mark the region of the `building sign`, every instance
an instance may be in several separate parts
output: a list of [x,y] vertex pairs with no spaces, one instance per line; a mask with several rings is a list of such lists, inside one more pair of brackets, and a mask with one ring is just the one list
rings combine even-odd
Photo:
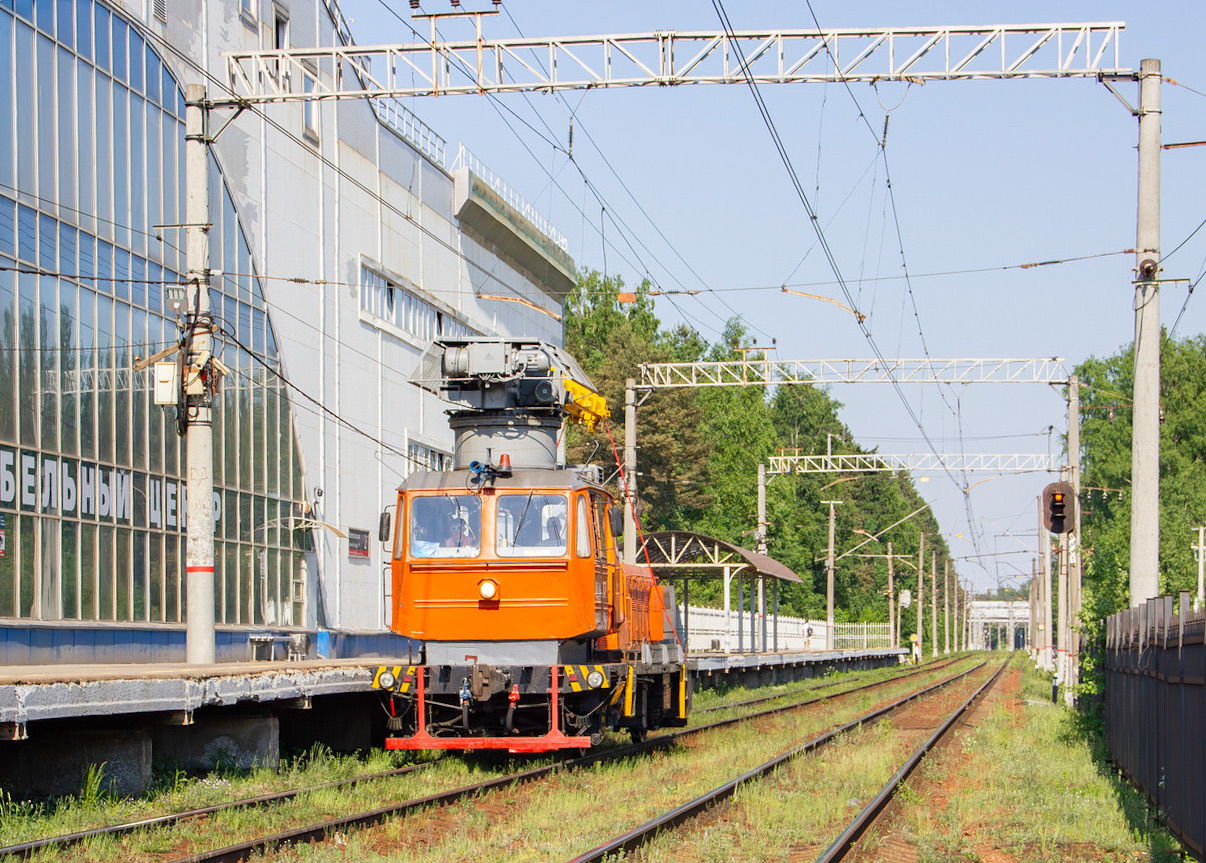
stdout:
[[[86,520],[179,532],[186,530],[187,495],[185,482],[176,478],[157,476],[70,458],[61,458],[6,446],[0,446],[0,507],[32,513],[71,516]],[[222,499],[220,491],[214,491],[214,520],[216,528],[222,516]],[[5,527],[0,522],[0,535]]]
[[369,545],[370,541],[370,535],[369,531],[352,528],[348,528],[348,555],[350,559],[366,559],[370,557]]

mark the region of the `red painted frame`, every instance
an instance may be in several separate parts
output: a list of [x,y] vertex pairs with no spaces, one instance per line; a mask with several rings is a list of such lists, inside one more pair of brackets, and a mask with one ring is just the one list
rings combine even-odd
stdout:
[[425,702],[425,668],[420,667],[416,673],[418,722],[416,733],[410,737],[386,737],[385,745],[386,750],[410,750],[431,749],[454,750],[505,749],[514,753],[538,753],[570,748],[585,748],[592,744],[589,736],[567,737],[559,727],[558,719],[559,713],[558,666],[551,666],[550,730],[546,735],[529,737],[434,737],[426,731]]

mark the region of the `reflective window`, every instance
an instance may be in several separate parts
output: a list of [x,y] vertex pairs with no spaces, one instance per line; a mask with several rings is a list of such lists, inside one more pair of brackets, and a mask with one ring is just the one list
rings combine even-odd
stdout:
[[157,104],[160,100],[160,67],[159,60],[148,44],[144,50],[144,65],[147,99]]
[[97,529],[94,524],[82,523],[80,527],[80,615],[82,619],[93,620],[98,617],[97,596]]
[[[62,537],[60,549],[62,563],[61,580],[61,617],[71,619],[78,619],[80,615],[80,560],[78,550],[78,526],[76,522],[65,519],[62,523]],[[47,551],[43,549],[44,557]]]
[[106,71],[110,70],[109,53],[109,13],[101,4],[95,4],[94,8],[95,60],[97,66]]
[[[16,371],[17,355],[14,349],[17,345],[16,334],[17,319],[16,308],[16,273],[0,270],[0,440],[11,443],[16,441],[16,398],[17,388]],[[0,616],[5,615],[3,600],[0,598]],[[7,266],[12,262],[0,257],[0,265]],[[4,199],[0,197],[0,212],[4,209]]]
[[94,154],[93,150],[94,142],[92,131],[92,109],[93,83],[91,69],[84,64],[79,64],[77,85],[77,119],[76,123],[78,159],[78,206],[80,211],[81,227],[91,228],[91,215],[94,203],[93,188]]
[[92,139],[96,147],[96,165],[99,166],[96,172],[96,200],[97,230],[101,236],[112,237],[112,172],[107,168],[111,164],[112,140],[112,122],[110,106],[111,89],[109,80],[105,75],[97,74],[95,80],[96,109],[95,114],[95,133]]
[[[33,70],[33,32],[30,27],[23,23],[18,23],[16,30],[16,67],[19,71],[15,78],[16,90],[16,116],[27,119],[34,116],[34,88],[35,74],[29,70]],[[17,184],[19,188],[30,190],[36,188],[35,163],[36,144],[26,139],[25,146],[17,147]]]
[[68,47],[74,46],[74,33],[75,19],[74,0],[57,0],[57,23],[56,34],[59,42]]
[[130,119],[130,148],[129,152],[130,164],[129,176],[130,186],[131,242],[136,251],[144,251],[146,236],[145,205],[146,195],[144,167],[145,162],[144,133],[145,101],[139,97],[131,96],[129,105]]
[[53,35],[54,31],[54,0],[34,0],[36,21],[38,29],[48,34]]
[[0,195],[0,252],[16,256],[16,211],[14,202]]
[[139,34],[131,29],[129,33],[129,48],[128,52],[129,62],[129,70],[128,77],[130,89],[141,93],[143,89],[143,80],[145,43]]
[[438,496],[420,496],[410,498],[409,546],[411,557],[477,557],[480,553],[481,521],[481,498],[475,495],[457,494],[445,494]]
[[[14,129],[12,88],[10,84],[11,78],[6,77],[0,87],[0,185],[11,188],[14,184],[12,179],[14,174],[12,137]],[[13,59],[12,36],[13,19],[8,15],[0,15],[0,68],[10,70]]]
[[128,90],[115,84],[112,89],[113,93],[113,193],[114,215],[114,235],[119,243],[128,243],[129,213],[130,208],[128,194],[129,186],[128,169],[129,141],[127,104],[128,100]]
[[77,39],[76,49],[80,56],[86,60],[91,59],[92,31],[92,0],[78,0],[76,7],[76,13],[77,25],[76,29]]
[[58,379],[57,369],[58,353],[58,312],[57,279],[53,276],[43,275],[38,278],[40,295],[39,314],[39,381],[41,393],[40,408],[41,432],[39,443],[41,448],[50,450],[59,449],[58,391],[55,383]]
[[39,249],[38,262],[41,268],[52,271],[57,267],[56,221],[45,214],[39,214]]
[[127,79],[127,69],[126,54],[128,39],[128,28],[125,22],[117,15],[113,15],[111,19],[111,39],[110,43],[113,79],[124,83]]
[[75,115],[75,79],[74,70],[75,58],[67,51],[60,48],[57,53],[58,67],[57,83],[58,87],[57,105],[58,117],[58,184],[60,205],[70,210],[76,210],[76,192]]
[[563,495],[530,493],[525,494],[509,493],[496,496],[496,548],[499,556],[551,556],[564,554],[566,550],[567,498]]
[[37,219],[36,211],[24,205],[19,205],[17,209],[17,252],[19,258],[31,263],[36,261]]
[[38,80],[45,83],[37,88],[36,99],[37,109],[36,124],[38,132],[37,146],[39,153],[45,153],[51,157],[38,159],[38,182],[37,193],[43,200],[54,201],[56,196],[56,170],[53,155],[56,151],[55,126],[55,90],[53,83],[55,72],[54,60],[55,48],[53,42],[45,36],[39,35],[37,45],[37,70]]

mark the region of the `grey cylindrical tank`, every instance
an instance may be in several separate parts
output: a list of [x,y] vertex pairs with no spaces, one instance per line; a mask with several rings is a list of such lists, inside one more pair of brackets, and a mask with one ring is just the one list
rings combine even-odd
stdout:
[[561,417],[552,415],[514,415],[468,412],[451,414],[450,426],[455,436],[454,469],[467,469],[472,461],[496,464],[501,454],[509,455],[513,469],[554,469],[557,464],[557,441],[562,423]]

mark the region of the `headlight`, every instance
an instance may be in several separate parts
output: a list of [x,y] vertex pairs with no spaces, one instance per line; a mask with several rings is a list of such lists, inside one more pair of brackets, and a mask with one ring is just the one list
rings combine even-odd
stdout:
[[381,689],[392,689],[396,681],[396,679],[393,674],[388,671],[384,671],[378,678],[378,684]]
[[479,583],[479,594],[483,600],[493,600],[497,598],[498,594],[498,583],[490,579],[485,579]]
[[600,671],[595,670],[590,672],[587,678],[587,683],[590,688],[598,688],[604,684],[604,676]]

